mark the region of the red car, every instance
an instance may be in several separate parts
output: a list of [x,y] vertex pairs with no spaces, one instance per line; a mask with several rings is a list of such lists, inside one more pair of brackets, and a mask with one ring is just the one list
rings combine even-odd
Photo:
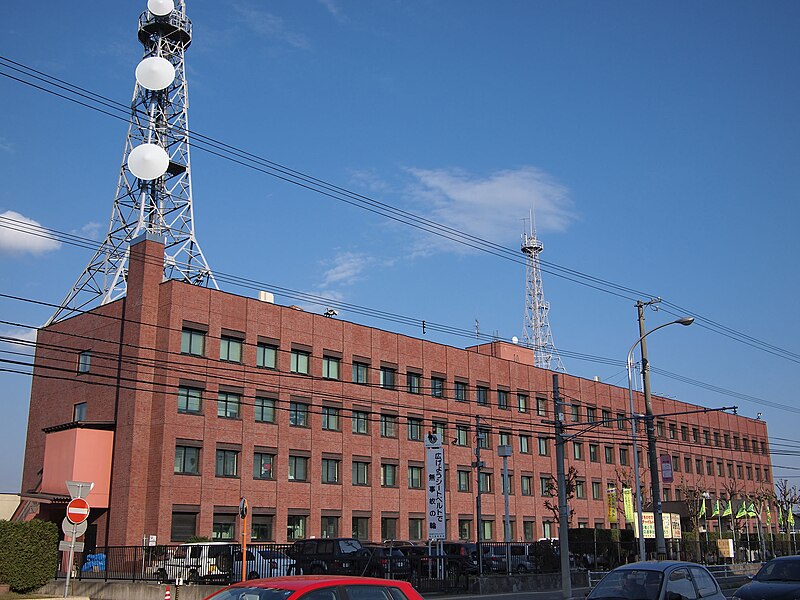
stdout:
[[222,589],[206,598],[206,600],[423,600],[421,595],[407,582],[399,580],[391,580],[365,577],[345,576],[305,575],[303,576],[281,577],[244,581]]

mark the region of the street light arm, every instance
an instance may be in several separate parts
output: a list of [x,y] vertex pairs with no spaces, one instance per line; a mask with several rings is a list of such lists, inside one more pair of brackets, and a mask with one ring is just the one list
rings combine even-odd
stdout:
[[638,338],[634,344],[631,347],[627,355],[627,361],[628,365],[632,365],[632,354],[637,345],[646,337],[660,329],[675,324],[680,324],[686,326],[691,325],[694,321],[694,317],[682,317],[673,321],[662,324],[654,328]]

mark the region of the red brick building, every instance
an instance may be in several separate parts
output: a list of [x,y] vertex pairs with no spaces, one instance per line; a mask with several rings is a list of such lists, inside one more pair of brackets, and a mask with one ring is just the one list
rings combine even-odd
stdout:
[[[448,537],[475,539],[476,418],[485,438],[481,448],[484,538],[503,540],[502,462],[496,446],[510,444],[514,455],[509,459],[512,538],[519,540],[558,535],[553,513],[545,507],[547,481],[556,472],[553,425],[553,372],[535,368],[531,352],[509,343],[495,342],[464,349],[434,343],[262,301],[162,278],[163,246],[157,238],[143,237],[132,244],[127,297],[39,330],[31,399],[20,514],[61,521],[68,496],[64,480],[94,481],[90,533],[100,545],[140,545],[143,535],[156,535],[160,544],[183,540],[192,535],[239,539],[239,498],[248,498],[254,541],[330,535],[404,539],[426,537],[423,434],[436,428],[446,439]],[[681,499],[680,481],[724,497],[726,482],[738,479],[745,492],[772,486],[766,423],[722,412],[691,413],[699,407],[655,396],[659,452],[672,455],[676,482],[664,486],[664,500]],[[594,420],[595,426],[566,444],[567,461],[578,470],[573,526],[625,527],[621,510],[618,523],[609,523],[605,490],[630,475],[632,461],[627,389],[562,374],[559,385],[571,434]],[[637,394],[637,411],[644,412],[643,399]]]

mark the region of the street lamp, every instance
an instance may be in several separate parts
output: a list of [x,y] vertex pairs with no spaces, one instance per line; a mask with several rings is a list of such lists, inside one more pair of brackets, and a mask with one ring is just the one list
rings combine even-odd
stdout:
[[657,554],[666,554],[666,548],[664,540],[663,525],[661,521],[661,507],[657,461],[655,454],[655,438],[652,425],[652,407],[650,399],[649,380],[649,367],[647,360],[646,345],[643,340],[653,332],[670,325],[679,324],[686,326],[691,325],[694,321],[694,317],[683,317],[656,327],[649,332],[643,333],[643,316],[642,309],[643,305],[640,301],[637,305],[639,309],[640,336],[631,347],[627,355],[627,367],[629,398],[629,408],[631,417],[634,471],[635,475],[635,486],[639,540],[639,560],[645,560],[645,547],[643,527],[642,504],[636,429],[637,417],[635,411],[632,386],[633,352],[638,344],[642,343],[642,369],[646,407],[649,420],[648,431],[648,454],[650,465],[654,511],[654,523],[656,531]]

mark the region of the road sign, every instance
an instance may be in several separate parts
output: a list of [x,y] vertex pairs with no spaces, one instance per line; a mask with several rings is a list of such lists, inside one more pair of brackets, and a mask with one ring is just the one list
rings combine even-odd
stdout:
[[80,537],[86,533],[89,524],[85,521],[81,523],[75,524],[71,522],[65,517],[62,522],[62,530],[66,536],[72,538],[73,540]]
[[83,552],[84,548],[84,542],[75,542],[61,541],[59,544],[59,551],[70,551],[71,549],[75,552]]
[[671,456],[667,454],[661,454],[660,457],[660,463],[661,467],[662,479],[663,483],[673,483],[673,468]]
[[248,511],[248,504],[247,500],[243,497],[242,496],[239,506],[239,515],[242,519],[246,518]]
[[83,482],[67,480],[65,483],[70,494],[71,498],[85,498],[94,487],[94,482]]
[[76,524],[84,522],[88,518],[90,510],[88,502],[82,498],[73,498],[67,506],[66,516],[69,521]]

